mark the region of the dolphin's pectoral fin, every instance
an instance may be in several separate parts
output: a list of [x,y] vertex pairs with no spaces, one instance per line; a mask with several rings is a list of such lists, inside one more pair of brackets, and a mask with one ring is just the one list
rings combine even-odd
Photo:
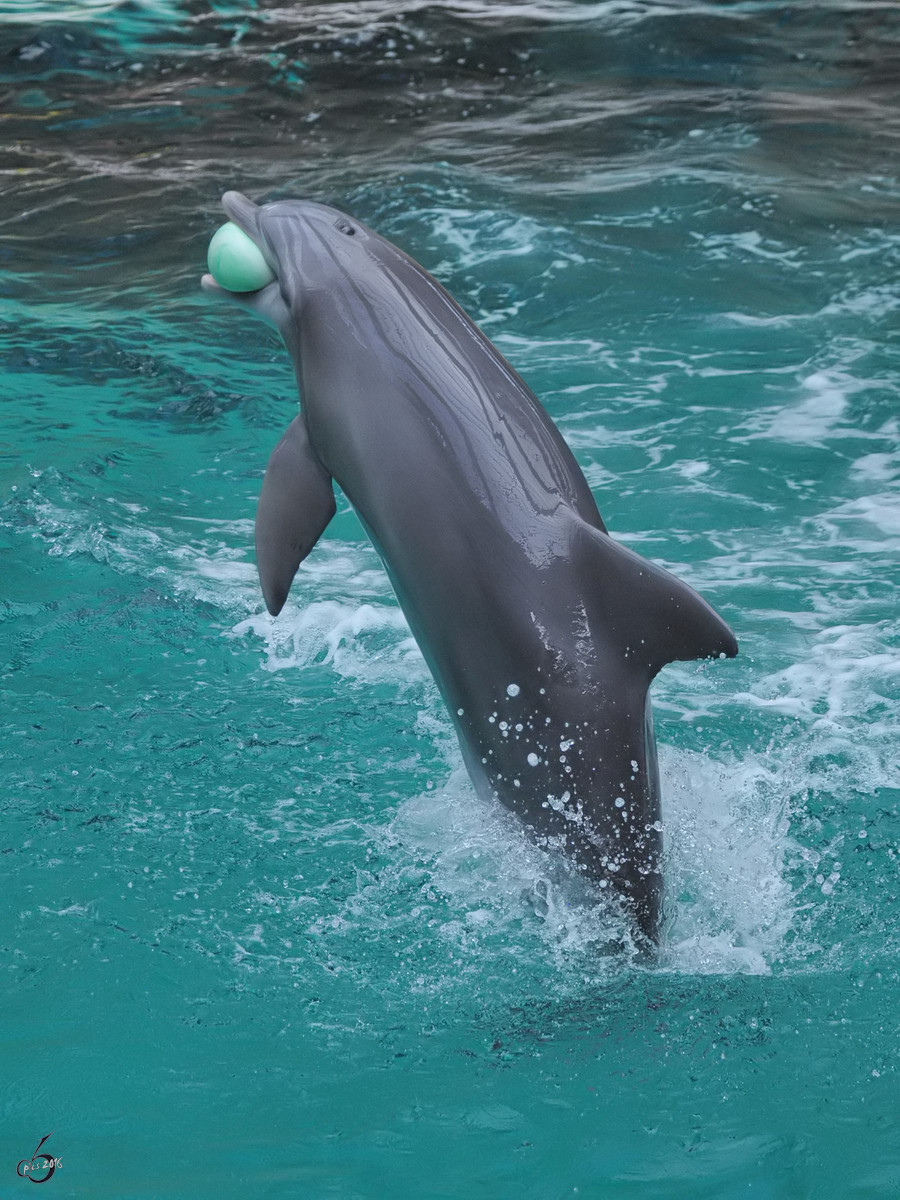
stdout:
[[739,650],[733,632],[711,606],[688,585],[664,569],[643,558],[609,536],[580,521],[579,542],[597,586],[590,612],[597,614],[614,638],[621,642],[624,657],[639,669],[648,671],[648,682],[667,662],[710,657],[734,657]]
[[315,454],[310,444],[304,418],[300,415],[290,425],[269,459],[257,508],[256,523],[256,555],[261,586],[268,611],[274,616],[282,609],[299,565],[312,549],[336,511],[331,477]]

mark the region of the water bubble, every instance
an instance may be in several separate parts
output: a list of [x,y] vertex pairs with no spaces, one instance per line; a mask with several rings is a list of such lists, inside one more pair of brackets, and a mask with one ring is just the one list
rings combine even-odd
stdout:
[[540,761],[539,757],[535,752],[530,752],[527,757],[527,761],[529,765],[533,767],[538,765]]
[[520,693],[520,686],[514,683],[508,685],[506,690],[508,696],[513,697],[517,697]]

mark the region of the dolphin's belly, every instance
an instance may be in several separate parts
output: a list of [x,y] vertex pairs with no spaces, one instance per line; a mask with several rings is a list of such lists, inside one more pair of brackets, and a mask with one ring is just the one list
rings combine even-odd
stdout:
[[[585,625],[591,598],[583,593],[584,583],[569,556],[550,554],[540,568],[505,527],[481,513],[481,538],[464,537],[450,513],[424,536],[398,542],[395,514],[384,546],[376,523],[359,514],[382,557],[399,600],[451,714],[470,776],[483,797],[498,800],[519,816],[531,835],[545,846],[562,850],[595,880],[624,897],[640,928],[649,934],[657,927],[660,902],[660,803],[657,767],[645,686],[628,680]],[[559,529],[554,540],[566,545],[565,529]]]
[[[499,669],[482,653],[459,694],[448,702],[470,774],[483,797],[498,800],[519,816],[532,837],[547,848],[561,850],[602,887],[611,886],[634,912],[639,927],[652,936],[659,919],[661,884],[661,814],[657,764],[647,694],[622,692],[583,669],[579,687],[572,687],[568,668],[553,669],[542,655],[535,661],[522,655],[513,674],[507,661]],[[509,675],[521,682],[506,684]]]

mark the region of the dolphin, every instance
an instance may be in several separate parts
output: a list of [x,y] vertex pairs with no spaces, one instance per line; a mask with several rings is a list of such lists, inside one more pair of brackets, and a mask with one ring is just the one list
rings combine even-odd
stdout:
[[284,606],[294,575],[336,512],[332,480],[341,486],[380,556],[405,616],[444,699],[476,792],[512,809],[538,844],[562,852],[625,910],[637,944],[649,950],[659,941],[662,912],[662,835],[659,777],[648,688],[668,661],[735,656],[736,638],[722,619],[690,586],[611,538],[574,455],[532,391],[443,287],[403,251],[356,219],[324,204],[289,199],[259,206],[232,190],[221,198],[225,214],[253,240],[276,277],[265,288],[242,296],[224,292],[208,274],[201,286],[237,301],[278,328],[294,363],[302,408],[270,455],[256,515],[256,550],[263,597],[272,616]]

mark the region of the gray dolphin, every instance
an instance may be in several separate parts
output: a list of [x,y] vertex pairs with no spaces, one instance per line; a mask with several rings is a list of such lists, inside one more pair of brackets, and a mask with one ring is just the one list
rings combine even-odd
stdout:
[[[260,580],[269,613],[281,611],[296,571],[335,513],[332,479],[340,483],[384,563],[395,593],[449,710],[475,789],[513,810],[539,844],[564,851],[597,883],[619,894],[641,942],[659,938],[662,888],[659,778],[648,687],[667,661],[736,655],[735,636],[713,609],[688,585],[610,538],[583,473],[558,430],[529,388],[441,285],[402,251],[355,219],[320,203],[281,200],[261,207],[230,191],[221,200],[226,214],[255,242],[277,277],[268,287],[236,298],[280,330],[295,365],[302,410],[271,455],[259,502],[255,532]],[[220,293],[210,275],[202,286]]]

